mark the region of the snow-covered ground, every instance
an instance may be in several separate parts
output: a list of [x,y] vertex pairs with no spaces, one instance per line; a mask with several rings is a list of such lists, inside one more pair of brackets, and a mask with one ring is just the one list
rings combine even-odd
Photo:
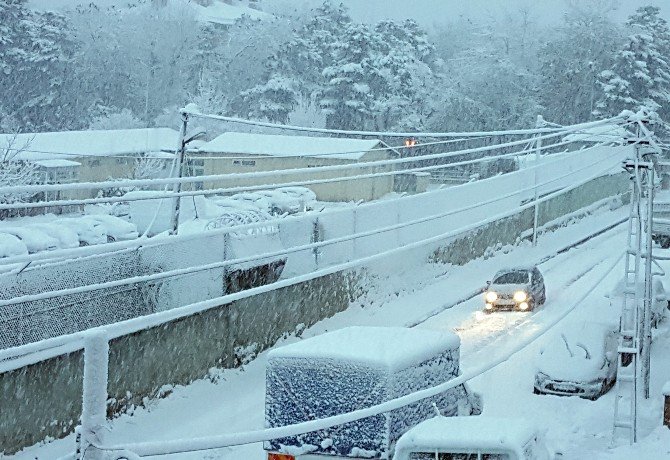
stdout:
[[[621,253],[625,243],[625,226],[620,226],[540,265],[547,285],[547,303],[535,312],[481,314],[482,300],[479,296],[460,302],[481,287],[499,267],[536,262],[590,233],[624,217],[627,209],[623,208],[613,212],[602,211],[577,223],[542,236],[536,249],[528,245],[502,248],[490,259],[473,261],[462,267],[440,265],[395,267],[377,270],[377,287],[346,311],[320,322],[301,335],[307,337],[351,325],[396,326],[455,330],[461,338],[462,371],[500,357],[530,334],[555,320],[589,290],[590,297],[563,321],[617,319],[619,311],[611,308],[604,296],[622,275],[622,266],[616,268],[598,287],[594,285]],[[484,415],[524,417],[539,427],[548,428],[548,441],[564,452],[566,460],[589,458],[616,459],[632,458],[658,459],[669,458],[670,430],[656,429],[661,423],[661,387],[670,377],[670,364],[666,350],[670,349],[670,330],[667,319],[656,334],[652,350],[652,398],[642,403],[640,431],[643,442],[633,448],[610,449],[613,400],[612,392],[596,401],[550,396],[537,396],[532,393],[536,354],[547,337],[543,336],[526,349],[496,368],[471,382],[472,388],[484,396]],[[175,389],[168,397],[115,419],[106,438],[113,443],[169,440],[262,428],[264,423],[264,393],[266,353],[262,353],[257,359],[239,369],[212,372],[211,377]],[[260,460],[266,458],[260,444],[170,456],[176,459],[231,459]],[[74,444],[73,436],[47,444],[29,448],[11,458],[17,460],[52,459],[72,451]],[[302,340],[290,336],[283,344]]]

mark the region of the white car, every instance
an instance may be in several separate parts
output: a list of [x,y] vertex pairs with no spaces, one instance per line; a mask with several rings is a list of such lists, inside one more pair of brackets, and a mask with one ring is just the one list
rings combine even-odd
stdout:
[[273,214],[294,214],[300,212],[302,209],[302,204],[300,200],[294,197],[276,190],[263,190],[256,193],[258,193],[266,197],[267,197],[271,204],[271,210]]
[[118,217],[104,214],[93,214],[84,216],[79,220],[96,222],[102,225],[107,234],[107,241],[109,242],[130,240],[138,238],[139,234],[135,225]]
[[49,236],[58,240],[60,249],[66,249],[79,247],[80,243],[77,233],[71,229],[66,227],[51,223],[38,223],[27,226],[30,228],[35,228],[43,232]]
[[29,253],[33,253],[58,249],[60,244],[58,240],[35,228],[21,227],[0,227],[0,232],[13,235],[24,243]]
[[411,428],[400,437],[395,447],[394,460],[544,460],[549,460],[557,457],[557,453],[550,450],[537,427],[528,421],[520,419],[481,416],[459,416],[449,417],[439,416],[422,422]]
[[26,255],[29,253],[27,248],[25,244],[15,236],[7,233],[0,233],[0,259],[2,258]]
[[618,356],[618,324],[584,322],[580,324],[567,325],[540,350],[537,360],[537,371],[535,377],[534,394],[547,394],[565,396],[575,396],[595,400],[607,392],[614,384],[616,379]]
[[302,207],[302,211],[313,210],[316,204],[316,194],[310,189],[306,187],[294,186],[290,187],[281,187],[276,190],[300,201]]
[[251,192],[247,192],[243,193],[239,193],[231,196],[227,199],[247,204],[252,206],[263,211],[270,213],[272,210],[272,202],[268,197],[263,195],[259,193]]
[[108,240],[108,236],[105,229],[101,223],[93,220],[84,220],[80,218],[62,218],[53,222],[70,229],[77,233],[79,240],[81,246],[93,245],[106,243]]

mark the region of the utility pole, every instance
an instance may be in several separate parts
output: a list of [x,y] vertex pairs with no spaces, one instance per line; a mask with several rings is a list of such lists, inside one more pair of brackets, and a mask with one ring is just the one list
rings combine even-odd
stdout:
[[[638,126],[636,138],[629,140],[629,145],[633,144],[635,149],[634,159],[625,162],[625,167],[631,175],[632,182],[631,203],[628,230],[628,245],[625,257],[624,288],[622,302],[618,351],[618,360],[613,429],[613,442],[615,441],[617,429],[627,430],[630,444],[637,442],[638,408],[638,401],[641,396],[648,398],[649,394],[650,349],[651,339],[652,263],[652,211],[654,190],[654,164],[641,150],[650,143],[648,139],[644,139],[642,129]],[[643,197],[646,198],[646,211],[643,217],[642,208]],[[644,290],[640,299],[640,283],[644,283]],[[644,272],[641,270],[644,259]]]
[[[538,182],[538,171],[540,163],[540,155],[542,148],[542,143],[541,134],[538,133],[535,145],[535,156],[534,179],[534,219],[533,224],[532,245],[537,246],[537,235],[539,212],[539,205],[538,201],[539,197]],[[538,115],[536,121],[536,128],[541,128],[547,124],[541,115]]]
[[183,175],[183,168],[185,156],[186,144],[186,134],[188,123],[188,113],[181,111],[182,125],[180,131],[176,165],[176,178],[180,179],[174,183],[173,190],[174,194],[173,203],[172,224],[170,232],[170,235],[174,235],[178,234],[180,206],[181,179]]

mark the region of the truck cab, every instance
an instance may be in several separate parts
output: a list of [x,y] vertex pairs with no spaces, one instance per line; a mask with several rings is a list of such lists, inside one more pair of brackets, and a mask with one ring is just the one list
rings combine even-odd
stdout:
[[555,456],[551,455],[538,431],[530,424],[523,420],[480,416],[473,417],[437,417],[424,421],[406,432],[398,441],[395,448],[394,460],[553,460]]

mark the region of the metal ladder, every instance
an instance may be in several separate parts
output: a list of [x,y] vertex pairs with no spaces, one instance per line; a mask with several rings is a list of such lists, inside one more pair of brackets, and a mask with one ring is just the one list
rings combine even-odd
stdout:
[[627,430],[631,444],[637,442],[637,437],[638,380],[640,369],[640,343],[641,335],[639,318],[642,299],[638,290],[642,260],[642,223],[640,206],[641,198],[641,180],[638,159],[635,164],[628,229],[628,244],[625,260],[625,276],[618,351],[618,361],[613,429],[613,440],[616,439],[617,430]]

